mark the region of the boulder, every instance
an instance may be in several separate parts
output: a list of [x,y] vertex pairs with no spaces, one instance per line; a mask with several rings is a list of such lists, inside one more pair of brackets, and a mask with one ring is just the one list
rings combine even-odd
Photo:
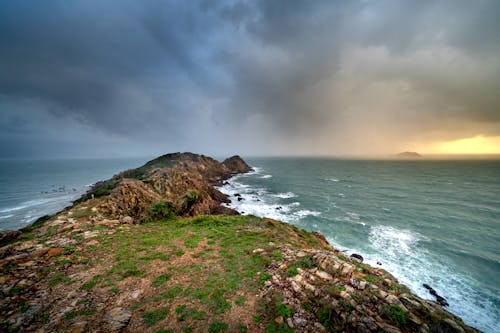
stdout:
[[363,258],[361,255],[354,253],[350,255],[351,258],[362,263],[364,259]]
[[132,315],[131,311],[125,308],[118,307],[112,309],[106,313],[105,318],[109,331],[116,332],[127,326],[130,319]]

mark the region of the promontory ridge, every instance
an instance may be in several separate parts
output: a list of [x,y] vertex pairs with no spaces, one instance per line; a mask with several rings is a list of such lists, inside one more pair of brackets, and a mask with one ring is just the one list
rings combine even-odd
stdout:
[[189,153],[176,153],[161,156],[136,169],[128,170],[95,185],[70,207],[54,215],[41,218],[32,225],[19,231],[1,232],[0,242],[0,332],[318,332],[477,332],[444,308],[443,299],[425,300],[412,293],[385,270],[364,264],[360,255],[348,256],[332,247],[321,234],[306,231],[280,221],[252,216],[243,216],[223,205],[231,200],[215,188],[234,175],[251,171],[251,167],[237,155],[219,163],[210,157]]

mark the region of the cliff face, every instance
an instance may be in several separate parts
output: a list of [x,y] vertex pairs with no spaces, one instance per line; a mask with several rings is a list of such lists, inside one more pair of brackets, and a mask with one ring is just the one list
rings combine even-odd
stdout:
[[121,219],[128,216],[137,222],[143,221],[147,216],[149,207],[160,201],[165,201],[173,204],[178,215],[185,216],[193,216],[205,214],[238,214],[233,210],[220,205],[230,200],[213,186],[238,173],[250,172],[251,168],[238,156],[234,156],[221,163],[209,157],[190,153],[175,153],[161,156],[138,168],[125,171],[106,181],[96,184],[92,189],[78,204],[90,207],[107,218],[116,219]]
[[10,244],[0,244],[0,332],[209,332],[418,332],[422,333],[477,332],[434,302],[424,300],[413,294],[386,271],[360,263],[361,256],[348,257],[331,247],[321,234],[312,233],[282,222],[249,216],[207,215],[191,216],[210,213],[233,212],[220,206],[227,198],[211,186],[236,173],[250,171],[248,165],[237,156],[220,163],[203,155],[185,154],[169,154],[158,158],[137,169],[129,170],[97,185],[72,207],[53,216],[41,219],[33,225],[5,238]]

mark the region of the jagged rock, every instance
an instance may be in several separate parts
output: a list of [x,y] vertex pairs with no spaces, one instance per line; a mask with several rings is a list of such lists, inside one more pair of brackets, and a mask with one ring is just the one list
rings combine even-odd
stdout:
[[122,223],[128,224],[132,224],[134,223],[134,219],[130,216],[126,216],[122,218]]
[[364,259],[363,258],[361,255],[354,253],[350,255],[351,258],[361,263],[362,263]]
[[112,309],[106,313],[105,318],[109,330],[114,331],[118,331],[127,326],[128,323],[132,315],[131,311],[125,308],[118,307]]
[[457,324],[456,322],[449,318],[445,318],[447,319],[444,319],[444,323],[448,324],[451,329],[452,327],[453,331],[453,332],[460,333],[465,333],[465,332],[462,327]]
[[329,274],[323,271],[318,270],[318,271],[315,272],[315,275],[324,280],[330,281],[333,280],[333,277]]
[[16,230],[3,230],[5,231],[0,231],[0,246],[1,246],[17,238],[21,233],[20,231]]

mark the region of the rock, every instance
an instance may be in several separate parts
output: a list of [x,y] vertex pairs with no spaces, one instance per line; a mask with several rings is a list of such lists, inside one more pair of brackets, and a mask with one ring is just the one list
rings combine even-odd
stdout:
[[105,318],[106,324],[107,322],[108,328],[112,331],[118,331],[127,326],[130,319],[132,315],[131,311],[124,308],[118,307],[112,309],[106,313]]
[[251,252],[254,254],[259,254],[265,252],[265,250],[261,248],[256,248],[258,249],[255,249]]
[[391,304],[395,304],[399,303],[399,298],[394,295],[390,294],[384,299],[389,303]]
[[350,255],[351,258],[355,260],[360,262],[361,264],[363,261],[363,257],[361,255],[354,253]]
[[294,328],[294,326],[292,318],[287,318],[287,324],[290,328]]
[[359,290],[364,290],[366,288],[367,282],[365,281],[360,281],[358,287]]
[[444,319],[444,322],[450,326],[453,330],[453,332],[461,333],[465,333],[465,332],[461,326],[456,323],[456,322],[449,318],[445,318],[447,319]]
[[122,218],[121,222],[125,224],[132,224],[134,223],[134,219],[130,216],[126,216]]
[[382,328],[384,332],[389,333],[402,333],[400,329],[394,326],[384,323]]
[[235,155],[223,161],[222,164],[232,173],[245,173],[249,172],[253,170],[240,156],[236,155]]
[[350,277],[352,274],[354,270],[354,266],[346,263],[344,263],[341,270],[341,274],[345,276]]
[[383,264],[379,261],[377,261],[376,264],[380,266]]
[[294,318],[294,320],[293,321],[295,326],[302,327],[306,325],[307,325],[307,320],[303,318],[299,317]]
[[20,231],[16,230],[6,230],[4,231],[0,231],[0,246],[2,246],[11,241],[17,238],[21,233]]
[[333,277],[329,274],[326,272],[319,270],[318,269],[315,273],[315,275],[324,280],[330,281],[333,280]]
[[58,247],[54,247],[56,248],[50,248],[46,254],[49,257],[55,257],[60,255],[61,254],[62,254],[63,249]]
[[245,200],[241,197],[238,197],[237,200],[240,201]]
[[442,306],[449,306],[449,304],[446,299],[439,295],[435,295],[437,303],[441,305]]
[[291,284],[291,286],[294,291],[294,292],[299,293],[301,292],[301,287],[294,281],[292,281]]
[[83,333],[88,332],[87,325],[89,324],[85,321],[78,321],[71,326],[71,328],[70,332],[73,333]]

